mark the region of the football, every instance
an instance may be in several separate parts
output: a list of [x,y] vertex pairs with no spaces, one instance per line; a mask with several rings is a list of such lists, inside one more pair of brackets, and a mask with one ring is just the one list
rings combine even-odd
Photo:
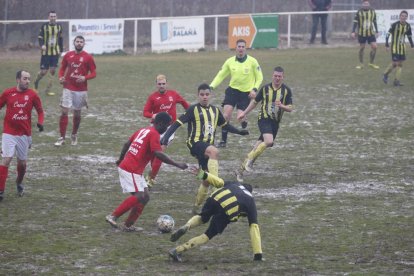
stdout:
[[168,233],[172,231],[174,227],[175,223],[173,218],[169,215],[161,215],[157,220],[157,226],[159,230],[163,233]]

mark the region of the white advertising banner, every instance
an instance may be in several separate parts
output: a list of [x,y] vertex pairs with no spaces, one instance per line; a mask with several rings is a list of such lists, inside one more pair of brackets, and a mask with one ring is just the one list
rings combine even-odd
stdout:
[[120,19],[89,19],[87,20],[71,20],[69,23],[69,40],[70,50],[74,50],[73,40],[76,36],[80,35],[85,38],[85,45],[84,50],[92,54],[110,53],[119,50],[123,50],[124,28],[124,20]]
[[191,51],[196,51],[205,46],[204,31],[204,18],[190,18],[186,19],[177,19],[151,20],[151,44],[153,52],[165,52],[173,50],[183,49]]
[[[381,43],[385,43],[385,38],[387,33],[390,28],[392,23],[399,21],[399,17],[400,13],[403,10],[376,10],[377,20],[378,29],[379,33],[379,37],[377,38],[377,42]],[[410,10],[405,10],[407,11],[409,15],[407,21],[411,26],[412,30],[414,30],[414,9],[408,9]]]

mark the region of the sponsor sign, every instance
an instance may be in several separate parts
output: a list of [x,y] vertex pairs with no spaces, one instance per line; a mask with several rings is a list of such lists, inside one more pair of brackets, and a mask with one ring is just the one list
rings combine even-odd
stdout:
[[120,19],[90,19],[88,20],[73,20],[69,21],[69,41],[70,50],[74,50],[73,40],[76,36],[80,35],[85,38],[85,45],[84,50],[92,54],[110,53],[119,50],[123,50],[124,28],[124,20]]
[[[377,20],[377,24],[378,28],[379,36],[376,41],[380,43],[385,43],[385,38],[387,33],[390,28],[392,23],[399,21],[399,16],[402,10],[376,10]],[[412,30],[414,30],[414,9],[410,9],[405,11],[409,12],[408,13],[408,17],[407,21],[411,26]]]
[[278,15],[259,15],[255,16],[247,15],[239,15],[235,16],[229,16],[228,33],[228,48],[235,48],[237,39],[242,39],[246,40],[248,48],[278,48]]
[[177,19],[151,20],[151,44],[153,52],[165,52],[173,50],[183,49],[191,51],[196,51],[205,46],[204,31],[204,18],[191,18],[187,19]]

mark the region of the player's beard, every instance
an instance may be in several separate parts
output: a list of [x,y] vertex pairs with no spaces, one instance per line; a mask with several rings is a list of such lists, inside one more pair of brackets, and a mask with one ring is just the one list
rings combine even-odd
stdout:
[[19,85],[19,90],[24,91],[28,89],[29,85],[30,84],[25,84],[19,83],[18,87]]
[[75,46],[75,48],[77,52],[81,52],[83,50],[83,46]]

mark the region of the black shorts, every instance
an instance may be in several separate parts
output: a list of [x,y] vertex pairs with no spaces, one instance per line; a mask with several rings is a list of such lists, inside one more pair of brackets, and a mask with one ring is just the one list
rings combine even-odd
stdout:
[[59,59],[59,55],[42,55],[41,58],[40,65],[40,69],[45,70],[50,69],[48,68],[52,67],[56,68],[58,64]]
[[369,44],[373,42],[376,42],[376,38],[375,35],[371,35],[373,36],[358,36],[358,42],[361,44],[369,43],[367,44]]
[[390,55],[392,56],[392,61],[396,62],[397,61],[402,61],[406,60],[406,56],[405,55],[395,54]]
[[212,145],[206,142],[199,141],[195,143],[194,143],[192,147],[189,147],[191,155],[195,157],[198,161],[200,167],[204,170],[208,170],[207,164],[209,159],[210,158],[206,157],[205,152],[208,146]]
[[222,233],[227,226],[230,222],[228,217],[218,202],[213,199],[214,198],[209,197],[203,206],[202,210],[200,214],[201,218],[204,223],[208,222],[211,219],[209,226],[205,232],[209,239],[212,238],[218,234]]
[[275,139],[278,132],[279,124],[276,120],[269,118],[263,118],[258,120],[258,126],[261,134],[258,140],[264,141],[263,140],[263,134],[272,134],[273,136],[273,140]]
[[250,102],[249,96],[249,92],[242,92],[236,89],[230,88],[232,87],[228,87],[225,92],[225,97],[222,106],[226,105],[230,105],[240,110],[245,110],[249,104]]

